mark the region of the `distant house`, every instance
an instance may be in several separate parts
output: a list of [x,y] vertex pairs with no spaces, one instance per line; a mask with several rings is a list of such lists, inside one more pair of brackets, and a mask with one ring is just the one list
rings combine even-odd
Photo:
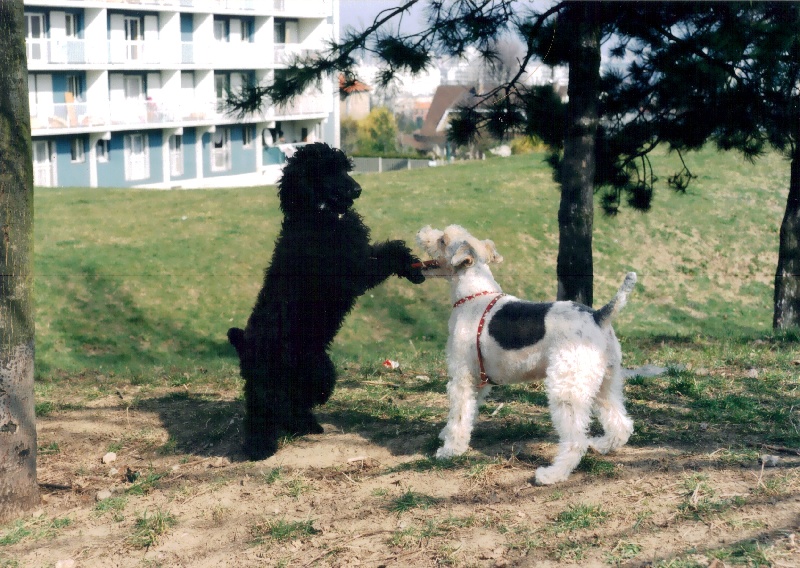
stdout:
[[422,153],[432,153],[437,156],[444,156],[448,155],[447,146],[447,140],[448,116],[450,112],[473,96],[469,88],[459,85],[441,85],[436,90],[421,128],[409,135],[402,135],[401,140],[404,146],[409,146]]
[[369,94],[372,89],[367,85],[357,80],[348,84],[342,74],[339,78],[340,108],[340,116],[343,118],[350,118],[356,120],[364,119],[370,112],[370,96]]

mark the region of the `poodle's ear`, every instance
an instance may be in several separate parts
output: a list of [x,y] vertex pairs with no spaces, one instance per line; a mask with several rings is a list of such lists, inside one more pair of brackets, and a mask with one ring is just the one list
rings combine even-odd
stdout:
[[497,250],[495,245],[493,241],[487,239],[487,240],[482,241],[486,248],[487,264],[496,263],[500,263],[504,260]]
[[436,256],[439,252],[438,241],[443,235],[442,231],[434,229],[429,225],[419,230],[416,236],[416,240],[420,247],[432,256]]
[[475,254],[473,249],[466,243],[464,243],[458,248],[450,259],[450,263],[454,268],[471,267],[475,261]]

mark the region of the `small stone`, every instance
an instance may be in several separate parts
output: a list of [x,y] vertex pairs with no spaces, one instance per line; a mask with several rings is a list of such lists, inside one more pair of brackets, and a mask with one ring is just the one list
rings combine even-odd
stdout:
[[107,452],[102,458],[102,463],[105,464],[111,463],[117,459],[117,457],[116,453],[112,452]]
[[76,563],[74,559],[68,558],[70,559],[65,559],[57,561],[55,564],[55,568],[74,568],[76,567]]
[[112,492],[109,490],[105,489],[100,491],[96,494],[95,499],[98,502],[108,499],[112,497]]
[[109,471],[109,476],[115,476],[119,474],[119,469],[115,468],[112,467]]
[[746,372],[745,377],[753,379],[757,379],[759,375],[759,373],[758,369],[752,368]]
[[766,467],[775,467],[779,464],[780,460],[780,456],[770,455],[764,454],[759,457],[759,461]]

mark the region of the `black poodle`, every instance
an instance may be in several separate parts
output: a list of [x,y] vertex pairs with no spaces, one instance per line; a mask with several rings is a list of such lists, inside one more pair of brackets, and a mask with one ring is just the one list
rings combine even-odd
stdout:
[[275,454],[281,431],[295,435],[324,432],[311,411],[313,406],[326,403],[332,393],[336,379],[335,368],[326,351],[358,297],[394,274],[416,283],[424,282],[421,270],[411,265],[420,261],[401,240],[371,244],[369,229],[352,206],[361,193],[361,187],[349,174],[353,163],[342,151],[319,142],[301,147],[287,161],[278,185],[280,204],[284,217],[271,262],[266,271],[263,285],[245,329],[230,328],[227,337],[238,353],[244,385],[246,408],[244,449],[250,459],[262,459]]

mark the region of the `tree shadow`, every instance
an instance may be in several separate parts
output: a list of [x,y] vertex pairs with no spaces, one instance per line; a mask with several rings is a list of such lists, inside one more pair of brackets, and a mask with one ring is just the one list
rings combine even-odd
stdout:
[[[81,369],[128,368],[134,371],[143,371],[148,367],[174,365],[189,362],[198,366],[218,358],[234,358],[235,353],[228,343],[225,334],[227,327],[221,323],[219,339],[197,335],[173,320],[160,318],[140,307],[131,293],[126,291],[124,280],[113,277],[90,265],[84,265],[70,274],[69,285],[63,287],[61,301],[65,306],[52,321],[56,345],[46,343],[38,346],[38,352],[42,354],[49,350],[68,352],[72,363]],[[59,367],[48,354],[37,358],[37,375],[49,374]]]

